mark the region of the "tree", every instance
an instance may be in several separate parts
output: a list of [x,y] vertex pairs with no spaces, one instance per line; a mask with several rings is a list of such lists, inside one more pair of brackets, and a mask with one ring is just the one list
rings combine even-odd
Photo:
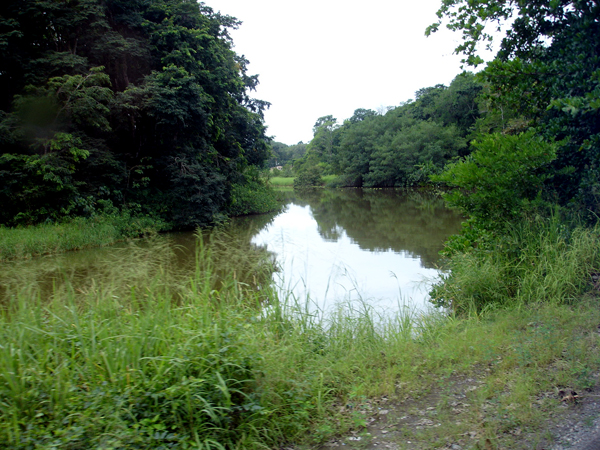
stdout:
[[[243,175],[250,166],[261,167],[270,155],[262,112],[269,104],[249,97],[258,82],[257,77],[246,74],[248,61],[235,54],[228,30],[240,24],[234,18],[216,13],[207,6],[188,0],[42,0],[34,2],[11,0],[0,5],[0,138],[4,153],[0,163],[0,199],[6,207],[0,214],[0,223],[29,223],[68,215],[93,213],[102,199],[124,207],[137,206],[152,214],[159,214],[180,228],[204,225],[218,219],[231,201],[232,187],[249,179]],[[19,215],[25,204],[28,214]],[[23,176],[31,181],[23,184]]]
[[[340,138],[336,155],[341,173],[346,177],[346,184],[371,187],[380,186],[404,186],[428,181],[423,175],[423,170],[427,167],[427,173],[440,171],[445,163],[457,156],[466,154],[467,148],[465,137],[477,116],[471,108],[478,110],[473,104],[478,91],[476,82],[466,75],[464,80],[458,77],[452,84],[452,90],[442,85],[421,89],[416,93],[417,101],[405,103],[382,116],[358,109],[352,119],[345,121],[340,130]],[[463,90],[453,87],[459,84],[467,87]],[[470,117],[463,117],[462,112],[468,113]]]
[[297,175],[294,180],[294,189],[304,189],[317,187],[323,184],[319,167],[315,166],[309,166],[305,167],[298,171]]
[[[448,28],[462,32],[463,41],[455,50],[464,55],[466,64],[477,65],[484,62],[478,54],[478,44],[491,42],[490,24],[505,25],[508,29],[497,56],[480,75],[488,87],[489,99],[497,105],[502,105],[519,114],[524,127],[534,127],[550,141],[555,140],[562,142],[551,170],[554,174],[546,184],[547,195],[555,197],[560,203],[591,212],[590,218],[600,213],[600,86],[598,82],[600,78],[600,4],[589,0],[526,0],[514,2],[508,0],[471,2],[466,0],[444,0],[438,13],[439,21],[428,28],[428,34],[437,30],[444,18],[448,19]],[[512,23],[506,26],[508,19],[512,19]]]
[[354,111],[353,116],[348,119],[344,123],[349,122],[347,123],[354,124],[355,124],[363,121],[369,118],[376,117],[378,113],[375,111],[369,109],[359,108]]
[[359,121],[350,121],[344,125],[344,129],[337,155],[341,173],[345,176],[347,184],[353,186],[363,186],[365,175],[369,173],[372,153],[374,152],[378,136],[378,131],[381,130],[383,122],[378,119],[382,116],[372,116],[372,118]]
[[445,198],[451,206],[458,207],[466,215],[474,219],[489,229],[502,227],[512,219],[517,219],[523,215],[535,200],[539,201],[544,181],[550,177],[547,168],[556,156],[556,145],[546,142],[533,131],[514,135],[490,134],[473,143],[475,151],[461,161],[449,164],[441,175],[431,177],[434,181],[442,182],[457,189],[445,194]]
[[448,87],[440,84],[418,90],[415,94],[416,101],[412,105],[413,116],[420,120],[434,120],[446,126],[453,125],[457,126],[462,136],[466,137],[472,130],[474,124],[480,115],[477,99],[483,88],[483,84],[477,80],[475,75],[470,72],[463,72],[455,77]]
[[440,168],[448,161],[457,156],[460,150],[466,146],[465,140],[461,138],[455,125],[445,127],[440,123],[432,121],[420,121],[410,118],[405,118],[402,128],[393,133],[388,133],[384,135],[377,141],[376,148],[371,155],[368,173],[364,175],[364,186],[405,186],[411,183],[413,173],[417,171],[418,166],[429,163]]
[[463,72],[455,77],[448,87],[439,95],[436,107],[435,118],[445,125],[455,125],[460,132],[461,136],[465,137],[473,131],[473,127],[476,121],[481,117],[481,113],[478,100],[484,86],[477,78],[476,75],[470,72]]
[[315,165],[321,163],[327,173],[335,173],[338,171],[337,164],[337,160],[335,155],[339,139],[339,133],[340,127],[337,123],[337,119],[330,115],[318,118],[313,128],[314,136],[307,148],[307,152],[304,161],[303,165]]

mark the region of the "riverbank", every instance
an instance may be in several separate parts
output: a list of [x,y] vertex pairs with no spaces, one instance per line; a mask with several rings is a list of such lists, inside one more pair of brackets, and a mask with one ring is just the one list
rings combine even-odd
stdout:
[[[160,232],[172,230],[173,225],[157,217],[152,217],[148,215],[132,214],[128,211],[118,211],[114,208],[113,212],[100,214],[90,217],[77,217],[54,223],[44,223],[32,226],[11,228],[0,226],[0,262],[16,259],[28,259],[36,256],[61,253],[81,249],[107,246],[128,239],[152,236]],[[265,213],[277,210],[280,206],[280,200],[275,192],[260,181],[250,180],[246,184],[233,186],[231,204],[223,217]]]
[[157,219],[143,216],[139,217],[131,216],[127,211],[109,215],[100,215],[89,218],[76,218],[60,223],[41,224],[33,226],[12,228],[0,227],[0,262],[15,259],[26,259],[37,256],[95,247],[102,247],[128,238],[150,236],[167,229],[169,225]]
[[456,316],[437,313],[417,314],[404,307],[394,313],[379,311],[364,303],[340,304],[336,312],[328,316],[308,311],[304,302],[279,297],[262,283],[259,291],[250,279],[269,279],[269,270],[259,252],[252,260],[242,247],[236,251],[261,271],[242,281],[234,271],[215,272],[217,254],[200,244],[196,269],[173,277],[160,268],[177,256],[165,250],[159,251],[163,261],[149,265],[148,253],[157,254],[156,248],[132,244],[123,250],[128,256],[127,263],[106,262],[110,276],[79,288],[69,288],[69,281],[42,297],[24,273],[10,285],[0,318],[0,381],[1,409],[0,438],[14,449],[76,446],[80,448],[267,448],[313,448],[344,443],[349,448],[377,448],[376,443],[385,441],[394,448],[493,448],[533,448],[557,438],[547,431],[554,422],[594,396],[600,367],[597,329],[600,319],[598,292],[588,277],[588,294],[566,302],[550,301],[509,304]]
[[[208,448],[259,448],[293,444],[298,448],[319,448],[321,443],[343,442],[353,449],[385,440],[404,448],[487,448],[543,448],[536,445],[552,437],[548,431],[562,413],[589,399],[599,371],[596,327],[600,320],[596,301],[575,308],[539,306],[521,311],[503,311],[483,318],[449,319],[429,317],[413,328],[403,317],[393,317],[376,332],[375,317],[366,311],[354,316],[349,308],[340,308],[339,315],[321,323],[309,317],[294,317],[292,305],[274,304],[257,318],[255,304],[238,304],[239,293],[221,291],[216,299],[198,286],[179,308],[167,301],[168,293],[142,293],[124,301],[94,296],[89,305],[41,305],[23,301],[2,322],[3,423],[0,432],[12,449],[27,448],[28,444],[69,446],[76,443],[84,448],[129,448],[136,445],[150,448],[201,441]],[[563,402],[559,390],[578,392],[579,401]],[[386,422],[378,436],[373,432],[375,422]],[[246,302],[257,297],[245,293]]]
[[[417,369],[418,382],[413,385],[399,381],[393,393],[364,399],[352,405],[363,419],[362,426],[342,435],[334,437],[323,445],[299,446],[294,448],[324,449],[336,446],[351,449],[374,450],[383,448],[420,450],[439,449],[489,449],[534,450],[593,449],[585,446],[600,427],[600,382],[597,322],[599,299],[588,297],[575,308],[538,305],[517,309],[508,309],[457,323],[458,328],[445,333],[440,339],[462,343],[464,350],[457,361],[447,361],[427,371]],[[425,357],[430,358],[449,348],[449,344],[439,345],[439,340]]]

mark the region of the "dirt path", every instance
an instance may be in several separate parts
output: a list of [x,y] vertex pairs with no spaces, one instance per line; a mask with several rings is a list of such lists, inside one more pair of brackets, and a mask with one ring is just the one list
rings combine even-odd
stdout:
[[[358,405],[356,412],[364,417],[366,426],[347,435],[330,441],[314,450],[344,449],[355,450],[415,450],[438,449],[463,450],[471,449],[492,450],[508,449],[531,450],[600,450],[600,383],[598,379],[595,387],[575,395],[569,389],[541,394],[538,400],[557,400],[543,403],[552,405],[546,412],[546,423],[527,429],[509,423],[508,417],[500,417],[492,404],[483,403],[478,406],[472,401],[476,392],[483,383],[482,379],[474,377],[453,377],[440,383],[440,387],[418,396],[408,394],[393,401],[385,397]],[[491,435],[489,430],[502,428],[506,429],[500,434]],[[492,420],[496,421],[493,427],[486,426]]]

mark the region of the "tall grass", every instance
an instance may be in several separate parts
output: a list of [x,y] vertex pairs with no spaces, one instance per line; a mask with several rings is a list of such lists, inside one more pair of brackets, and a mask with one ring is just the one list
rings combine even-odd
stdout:
[[[280,301],[267,285],[258,290],[255,285],[241,281],[234,273],[218,276],[214,268],[221,249],[199,244],[196,268],[184,279],[165,275],[169,256],[147,267],[146,262],[155,248],[128,248],[129,262],[120,264],[111,277],[101,277],[93,289],[74,289],[69,279],[61,290],[45,296],[34,289],[13,290],[0,315],[0,422],[0,438],[12,448],[265,448],[305,434],[314,421],[324,420],[334,399],[342,393],[340,369],[331,364],[345,353],[341,346],[361,341],[374,332],[368,313],[360,317],[349,316],[347,324],[341,314],[326,325],[300,313],[299,305]],[[371,341],[382,341],[373,335]]]
[[[597,348],[591,344],[600,314],[593,302],[575,307],[549,302],[530,309],[497,310],[491,314],[457,318],[440,313],[423,315],[403,308],[382,314],[365,303],[340,304],[336,312],[325,315],[292,298],[280,298],[265,282],[256,284],[232,270],[216,270],[227,248],[200,242],[193,270],[167,275],[172,256],[153,258],[159,247],[129,246],[129,262],[107,261],[109,276],[87,283],[94,288],[78,289],[66,273],[65,285],[50,295],[34,286],[28,289],[25,277],[14,285],[0,312],[0,442],[9,448],[130,449],[267,449],[293,442],[322,442],[335,434],[364,428],[366,399],[384,395],[417,400],[453,377],[474,373],[483,378],[483,387],[469,398],[479,412],[458,426],[449,412],[447,423],[418,438],[428,442],[460,436],[485,422],[485,437],[507,434],[505,430],[538,424],[541,412],[530,407],[537,393],[557,385],[587,387],[600,364]],[[265,270],[266,254],[247,255],[247,264],[258,266],[255,273]],[[230,250],[241,258],[245,250]],[[509,422],[504,419],[507,408],[511,410]],[[439,399],[442,419],[444,397]]]
[[432,294],[434,299],[439,305],[453,308],[457,312],[480,312],[486,309],[502,306],[515,306],[543,302],[566,304],[577,301],[592,288],[592,276],[600,271],[600,228],[569,227],[555,217],[550,219],[538,218],[516,222],[509,227],[505,235],[493,238],[480,247],[471,251],[454,253],[449,263],[449,273],[441,283],[434,287]]

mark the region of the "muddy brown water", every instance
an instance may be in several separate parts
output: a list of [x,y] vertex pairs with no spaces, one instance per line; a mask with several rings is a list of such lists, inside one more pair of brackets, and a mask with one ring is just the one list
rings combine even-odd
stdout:
[[[203,231],[205,249],[213,252],[216,271],[222,275],[229,274],[245,282],[261,284],[255,271],[247,271],[254,261],[267,255],[279,270],[269,273],[284,294],[303,301],[309,298],[315,307],[325,310],[340,301],[354,300],[393,309],[405,305],[421,309],[427,305],[427,290],[430,283],[440,275],[440,251],[446,238],[460,230],[461,216],[446,207],[440,198],[425,192],[388,189],[370,190],[348,189],[344,190],[325,190],[303,193],[285,192],[285,207],[277,213],[236,218],[220,229],[218,239],[211,239],[215,231]],[[93,249],[0,264],[0,296],[4,302],[13,301],[18,292],[28,291],[43,299],[68,291],[81,295],[115,286],[121,286],[121,290],[107,293],[114,296],[128,295],[137,289],[152,289],[158,275],[168,283],[186,283],[196,270],[197,232],[170,233],[149,239],[117,244],[110,247]]]

